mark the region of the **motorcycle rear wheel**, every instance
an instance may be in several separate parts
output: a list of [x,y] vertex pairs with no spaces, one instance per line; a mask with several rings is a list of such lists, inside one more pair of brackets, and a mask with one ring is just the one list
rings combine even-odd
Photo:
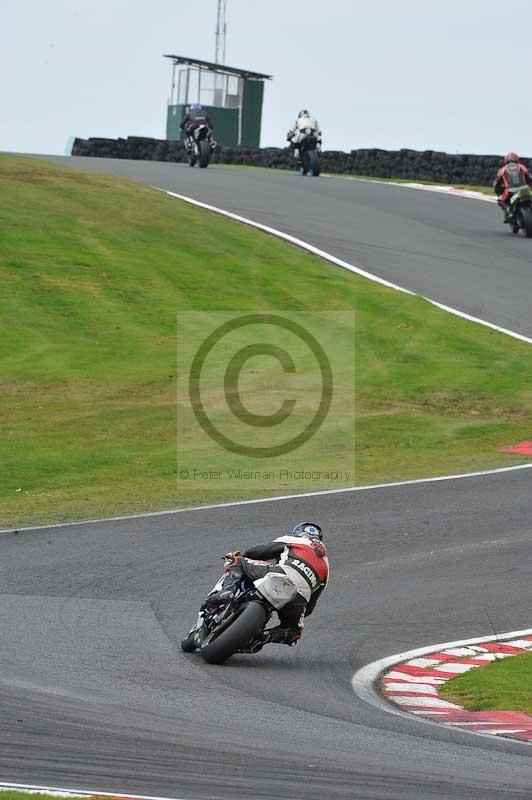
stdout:
[[523,234],[526,238],[532,238],[532,211],[530,207],[526,206],[522,206],[519,211],[521,225],[521,229]]
[[235,653],[251,642],[254,637],[264,629],[268,616],[266,609],[259,602],[249,602],[235,620],[216,637],[200,648],[199,652],[205,661],[211,664],[222,664]]
[[316,177],[320,175],[320,166],[319,155],[316,149],[308,152],[308,170],[309,174]]
[[205,168],[209,166],[211,155],[211,149],[210,144],[206,140],[202,140],[199,144],[199,164],[200,168]]

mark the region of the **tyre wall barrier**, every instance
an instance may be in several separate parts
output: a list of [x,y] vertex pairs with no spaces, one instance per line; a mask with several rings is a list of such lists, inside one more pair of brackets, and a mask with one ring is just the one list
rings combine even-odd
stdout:
[[[450,154],[434,151],[359,149],[348,152],[338,151],[323,151],[321,159],[322,171],[330,173],[360,175],[390,179],[396,178],[454,184],[464,183],[490,186],[503,159],[501,155]],[[131,136],[117,139],[94,138],[84,139],[76,138],[72,150],[72,155],[172,162],[187,162],[186,152],[182,142]],[[235,148],[218,146],[213,159],[215,163],[246,165],[284,169],[294,169],[294,162],[288,148]],[[530,159],[523,159],[523,163],[529,165]]]

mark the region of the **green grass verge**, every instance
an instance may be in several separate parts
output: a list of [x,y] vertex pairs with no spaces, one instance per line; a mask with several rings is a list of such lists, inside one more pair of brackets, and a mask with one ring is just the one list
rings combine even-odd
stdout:
[[438,690],[441,697],[458,704],[472,711],[496,710],[507,711],[521,711],[532,714],[532,652],[495,661],[486,666],[471,670],[449,680]]
[[[176,485],[175,447],[176,310],[334,312],[356,309],[357,319],[357,484],[363,484],[518,464],[520,459],[497,452],[498,447],[532,436],[532,346],[441,312],[421,299],[400,294],[353,275],[264,234],[183,203],[147,187],[110,177],[57,167],[33,160],[0,155],[2,248],[0,254],[2,336],[0,342],[0,464],[0,526],[57,521],[320,488],[309,481],[290,486],[253,480],[241,485],[220,481],[213,485]],[[191,457],[202,456],[203,438],[197,436],[187,442]],[[306,466],[320,464],[323,455],[318,447],[308,450]],[[336,419],[338,441],[352,423],[348,416]],[[343,332],[339,323],[332,346],[342,350]],[[230,456],[222,450],[214,467],[232,464]]]

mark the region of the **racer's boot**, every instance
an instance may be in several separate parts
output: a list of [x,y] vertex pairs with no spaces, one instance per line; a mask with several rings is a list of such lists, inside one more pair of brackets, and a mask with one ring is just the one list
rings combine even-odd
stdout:
[[502,210],[504,215],[503,221],[506,225],[510,220],[511,216],[509,203],[506,202],[499,198],[497,202],[499,206]]
[[288,646],[292,646],[296,645],[302,635],[302,628],[296,628],[284,627],[280,625],[264,632],[267,637],[266,643],[277,643],[284,644]]

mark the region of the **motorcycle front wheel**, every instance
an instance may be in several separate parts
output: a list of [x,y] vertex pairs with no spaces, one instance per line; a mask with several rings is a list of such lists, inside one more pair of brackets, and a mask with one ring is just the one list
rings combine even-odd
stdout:
[[196,632],[196,628],[194,627],[181,642],[181,647],[184,652],[189,653],[196,651],[196,645],[194,639]]
[[205,661],[212,664],[222,664],[235,653],[250,643],[256,635],[264,629],[268,616],[266,609],[259,602],[249,602],[233,622],[218,635],[204,646],[200,647],[200,653]]

